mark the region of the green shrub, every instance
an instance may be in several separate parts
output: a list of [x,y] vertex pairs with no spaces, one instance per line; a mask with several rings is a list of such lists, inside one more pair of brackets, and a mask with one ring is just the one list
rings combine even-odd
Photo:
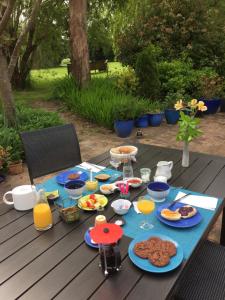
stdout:
[[127,94],[135,94],[137,90],[138,84],[138,79],[135,73],[134,69],[129,66],[128,67],[124,67],[122,71],[119,75],[116,84],[117,88],[123,92]]
[[150,99],[156,99],[159,97],[160,93],[160,84],[158,70],[154,53],[151,51],[155,48],[153,46],[149,46],[142,51],[137,55],[137,59],[135,69],[136,74],[139,80],[139,87],[140,95]]
[[25,131],[29,131],[49,127],[59,125],[63,123],[56,112],[47,112],[40,109],[36,109],[26,108],[21,105],[17,107],[18,129],[4,127],[3,118],[2,114],[0,114],[0,145],[4,147],[11,147],[10,154],[10,158],[13,162],[24,158],[24,154],[22,144],[20,139],[19,132]]
[[199,69],[203,67],[209,66],[213,68],[221,75],[225,75],[225,41],[224,28],[225,24],[224,11],[225,5],[224,1],[188,0],[176,1],[160,0],[143,0],[139,1],[133,0],[127,0],[123,8],[116,12],[113,25],[114,29],[113,41],[115,53],[121,62],[132,65],[136,59],[136,54],[143,50],[149,43],[157,44],[162,50],[162,54],[161,58],[167,60],[180,59],[184,56],[192,59],[194,67]]
[[54,97],[64,102],[70,110],[77,113],[81,116],[95,123],[112,129],[113,127],[115,115],[115,109],[118,108],[118,110],[123,107],[131,107],[132,114],[136,114],[137,107],[139,102],[137,98],[129,94],[123,94],[116,88],[115,79],[110,77],[108,78],[93,78],[91,82],[87,88],[80,91],[76,86],[73,79],[67,76],[63,80],[59,80],[55,87],[54,92]]

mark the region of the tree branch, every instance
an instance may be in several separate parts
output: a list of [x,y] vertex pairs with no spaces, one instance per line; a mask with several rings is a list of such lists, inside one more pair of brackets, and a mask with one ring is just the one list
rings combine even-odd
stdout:
[[10,62],[8,68],[8,72],[10,80],[11,79],[17,62],[19,54],[20,49],[24,40],[24,39],[32,26],[34,25],[42,0],[36,0],[33,6],[31,14],[29,19],[27,23],[24,27],[19,36],[12,54],[11,57]]
[[14,5],[16,0],[9,0],[8,3],[7,7],[0,22],[0,37],[1,35],[5,29],[7,25],[9,20],[10,20],[10,16],[12,12],[13,8]]

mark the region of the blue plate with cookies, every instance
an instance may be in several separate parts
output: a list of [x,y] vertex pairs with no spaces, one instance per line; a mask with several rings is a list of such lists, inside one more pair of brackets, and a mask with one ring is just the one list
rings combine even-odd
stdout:
[[155,230],[151,230],[151,233],[147,232],[135,238],[130,244],[128,249],[128,253],[129,257],[134,264],[141,269],[148,272],[157,273],[165,273],[173,270],[177,268],[182,262],[184,257],[183,250],[179,244],[174,240],[168,236],[153,231]]

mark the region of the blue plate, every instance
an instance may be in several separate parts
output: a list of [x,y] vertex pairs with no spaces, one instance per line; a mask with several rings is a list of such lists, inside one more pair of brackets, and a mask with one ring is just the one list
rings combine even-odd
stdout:
[[68,179],[68,176],[71,174],[75,174],[79,173],[80,175],[80,177],[76,179],[79,179],[85,181],[89,178],[89,176],[86,172],[71,170],[67,170],[69,171],[65,171],[61,173],[56,176],[56,181],[58,184],[65,185],[66,182],[70,181],[70,179]]
[[[183,251],[179,244],[171,238],[165,235],[161,234],[158,233],[151,230],[151,233],[147,232],[142,235],[139,236],[132,241],[129,246],[128,250],[128,254],[131,260],[136,266],[145,271],[155,273],[163,273],[171,271],[178,267],[182,262],[183,260]],[[133,249],[136,243],[147,239],[154,236],[155,238],[156,236],[162,239],[163,240],[167,240],[172,242],[176,245],[177,249],[177,254],[174,256],[170,258],[170,260],[169,264],[163,267],[157,267],[151,264],[148,259],[143,259],[139,257],[134,253]]]
[[93,244],[91,241],[90,232],[89,228],[85,233],[84,238],[85,241],[87,245],[88,245],[93,248],[98,248],[98,244]]
[[[166,208],[168,205],[168,203],[158,207],[156,213],[157,218],[163,223],[170,226],[178,228],[187,228],[195,226],[201,222],[202,218],[202,217],[198,210],[197,213],[195,215],[190,218],[177,220],[178,221],[171,221],[166,219],[162,217],[160,213],[162,209]],[[180,203],[175,203],[171,208],[171,210],[175,210],[185,205],[186,204]]]

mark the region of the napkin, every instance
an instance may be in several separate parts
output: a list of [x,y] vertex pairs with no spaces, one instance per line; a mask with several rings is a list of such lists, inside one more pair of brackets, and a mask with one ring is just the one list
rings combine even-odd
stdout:
[[137,206],[137,202],[132,202],[134,207],[135,212],[138,214],[140,214],[141,213],[138,208]]
[[[210,210],[215,210],[217,206],[218,199],[214,197],[205,196],[195,195],[189,195],[183,199],[178,202],[182,203],[187,204],[198,207]],[[180,191],[177,195],[175,200],[185,195],[185,193],[181,192]]]
[[82,168],[88,170],[90,170],[95,173],[97,173],[102,170],[106,168],[103,166],[101,166],[93,164],[86,162],[84,162],[79,165],[77,166]]

